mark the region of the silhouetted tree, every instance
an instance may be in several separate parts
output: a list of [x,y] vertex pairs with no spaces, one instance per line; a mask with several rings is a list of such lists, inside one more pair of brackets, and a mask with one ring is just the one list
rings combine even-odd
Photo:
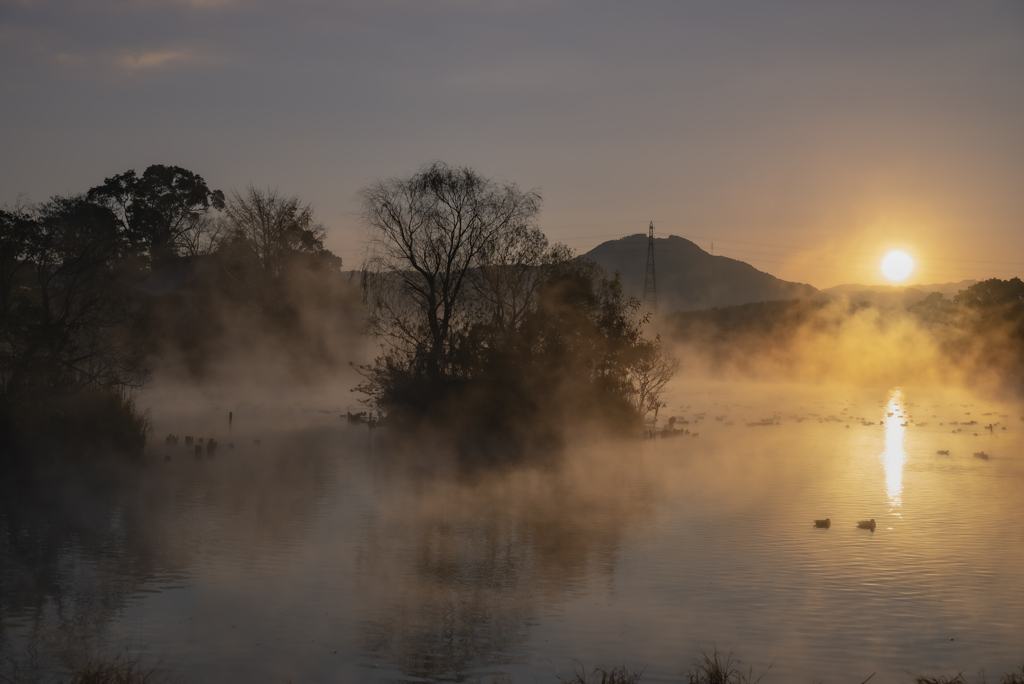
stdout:
[[630,366],[630,374],[634,390],[631,394],[633,406],[646,418],[652,411],[656,417],[661,404],[660,397],[665,387],[678,371],[680,364],[679,360],[665,352],[660,337],[653,341],[645,343],[638,351],[637,358]]
[[364,220],[370,229],[367,258],[361,272],[369,310],[368,326],[371,332],[387,340],[411,360],[423,363],[428,376],[438,381],[450,374],[449,362],[455,350],[455,340],[464,333],[471,321],[468,295],[470,271],[483,265],[486,257],[500,251],[503,236],[528,237],[539,213],[541,199],[538,193],[521,191],[515,184],[499,184],[467,168],[453,168],[437,162],[409,178],[378,181],[362,192]]
[[89,401],[110,400],[124,404],[123,389],[138,386],[145,376],[145,351],[131,333],[137,319],[129,295],[113,270],[125,247],[116,216],[108,209],[80,196],[54,199],[30,210],[5,211],[0,216],[4,228],[0,246],[2,261],[0,328],[0,421],[22,428],[46,416],[66,416],[70,407],[58,405],[72,395],[100,391]]
[[114,278],[111,268],[119,254],[122,245],[115,216],[108,210],[79,197],[54,199],[38,208],[34,215],[4,216],[5,223],[17,223],[21,246],[20,254],[5,248],[6,266],[15,277],[4,281],[4,372],[0,374],[0,391],[20,387],[31,380],[55,382],[54,375],[71,384],[98,385],[122,382],[126,377],[122,342],[109,336],[123,322],[127,308],[122,286]]
[[234,192],[226,206],[230,236],[250,249],[267,275],[273,278],[280,275],[288,262],[297,256],[310,255],[317,256],[330,254],[323,248],[323,240],[326,234],[326,227],[316,219],[312,207],[308,204],[303,204],[297,196],[286,197],[274,189],[263,190],[249,184],[244,193]]
[[1024,304],[1024,283],[1017,277],[1005,281],[995,278],[976,283],[954,296],[953,300],[955,304],[975,309],[990,308],[1001,306]]
[[363,192],[365,220],[370,229],[368,254],[361,273],[370,331],[387,343],[383,353],[371,366],[359,367],[366,380],[357,389],[369,395],[377,409],[415,416],[446,415],[447,424],[463,436],[478,434],[485,440],[512,432],[546,434],[544,441],[557,441],[566,423],[577,418],[598,419],[608,428],[629,430],[638,424],[676,368],[657,344],[643,338],[637,300],[623,298],[619,276],[607,280],[598,265],[577,259],[562,245],[551,246],[535,224],[540,209],[540,195],[486,179],[471,169],[432,164],[410,178],[378,182]]
[[12,210],[0,210],[0,335],[7,336],[13,323],[16,303],[15,299],[19,292],[19,286],[28,279],[27,271],[31,268],[32,262],[29,256],[37,228],[36,223],[23,207],[17,207]]
[[1004,280],[993,278],[975,284],[959,292],[953,299],[954,303],[963,310],[962,317],[958,320],[960,336],[946,334],[956,343],[947,343],[946,348],[955,351],[970,350],[974,358],[993,368],[998,368],[1005,378],[1015,378],[1019,382],[1024,379],[1024,282],[1019,278]]
[[527,225],[520,225],[501,232],[482,251],[479,267],[470,272],[474,297],[484,324],[493,327],[499,334],[506,334],[522,325],[552,265],[569,261],[572,257],[571,251],[561,243],[550,247],[547,237],[537,228]]
[[89,201],[101,204],[115,213],[134,255],[147,259],[150,264],[161,262],[180,253],[185,246],[183,236],[204,226],[203,219],[211,209],[224,209],[225,196],[220,190],[210,190],[201,176],[178,166],[151,165],[140,176],[133,170],[105,179],[103,184],[89,190],[87,196]]
[[191,220],[179,238],[180,252],[183,256],[207,256],[215,253],[223,241],[228,237],[230,230],[230,225],[224,216],[219,213],[208,212]]
[[[573,259],[556,263],[547,271],[535,302],[526,316],[518,336],[525,352],[524,360],[512,366],[512,375],[533,378],[541,387],[527,392],[558,398],[558,403],[568,407],[568,415],[600,415],[604,423],[623,430],[635,425],[657,404],[662,389],[678,367],[663,351],[659,342],[646,339],[641,328],[646,319],[639,316],[639,301],[623,296],[619,274],[608,280],[596,264],[585,260]],[[513,377],[504,377],[501,384],[516,383]],[[655,371],[665,370],[664,377]]]

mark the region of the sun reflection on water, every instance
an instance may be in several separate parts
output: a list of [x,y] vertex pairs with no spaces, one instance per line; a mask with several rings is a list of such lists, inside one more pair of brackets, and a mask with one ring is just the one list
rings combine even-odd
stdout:
[[902,505],[902,483],[903,469],[907,459],[905,443],[907,417],[904,408],[904,394],[900,388],[895,388],[889,392],[889,398],[884,419],[885,449],[880,457],[885,471],[887,494],[892,507],[897,508]]

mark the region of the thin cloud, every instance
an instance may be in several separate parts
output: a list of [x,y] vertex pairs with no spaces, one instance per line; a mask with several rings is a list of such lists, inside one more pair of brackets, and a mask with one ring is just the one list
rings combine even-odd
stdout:
[[33,9],[60,9],[66,12],[71,11],[116,14],[122,14],[127,13],[136,14],[147,10],[178,6],[211,9],[231,6],[238,7],[253,3],[240,0],[59,0],[0,0],[0,5],[7,3]]
[[85,50],[51,52],[51,60],[55,65],[79,73],[89,73],[96,77],[155,72],[200,64],[207,65],[217,61],[213,56],[195,49],[186,48],[172,49],[153,49],[138,48],[130,49],[91,51]]
[[193,55],[185,51],[158,51],[124,54],[117,58],[117,63],[124,68],[131,70],[137,70],[158,68],[173,62],[194,61]]

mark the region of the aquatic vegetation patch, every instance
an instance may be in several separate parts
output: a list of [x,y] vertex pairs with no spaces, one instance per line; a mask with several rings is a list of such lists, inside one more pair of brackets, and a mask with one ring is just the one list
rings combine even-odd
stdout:
[[748,665],[746,672],[741,667],[743,662],[735,658],[733,650],[726,653],[719,651],[716,646],[710,655],[702,650],[700,657],[695,659],[690,669],[682,673],[684,680],[689,684],[758,684],[771,668],[771,664],[758,676],[754,676],[753,666]]
[[608,670],[602,666],[595,667],[588,677],[585,666],[578,662],[574,662],[572,675],[566,678],[559,675],[558,679],[561,684],[636,684],[641,678],[643,671],[633,672],[622,666]]
[[184,681],[171,675],[170,670],[159,666],[143,667],[140,655],[133,656],[124,651],[109,659],[99,656],[91,658],[76,669],[69,678],[63,681],[67,684],[169,684]]

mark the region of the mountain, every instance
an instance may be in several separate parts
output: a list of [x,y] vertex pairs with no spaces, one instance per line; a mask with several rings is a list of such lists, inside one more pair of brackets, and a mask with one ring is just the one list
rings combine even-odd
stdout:
[[[655,238],[655,267],[659,312],[666,313],[677,310],[692,310],[774,300],[820,298],[822,293],[810,285],[783,281],[744,262],[707,253],[694,243],[678,236]],[[646,270],[648,235],[636,234],[601,244],[581,256],[598,264],[609,273],[617,271],[621,274],[624,294],[642,300]]]
[[926,293],[939,292],[948,297],[955,296],[959,291],[967,288],[977,283],[977,280],[964,280],[955,283],[933,284],[925,285],[921,284],[907,285],[874,285],[846,284],[823,289],[822,292],[832,295],[844,295],[855,292],[901,292],[907,289],[919,290]]
[[825,289],[821,292],[832,297],[891,306],[910,306],[922,300],[932,293],[937,292],[941,293],[944,297],[951,298],[961,290],[966,289],[979,281],[973,280],[965,280],[954,283],[903,286],[847,284]]

